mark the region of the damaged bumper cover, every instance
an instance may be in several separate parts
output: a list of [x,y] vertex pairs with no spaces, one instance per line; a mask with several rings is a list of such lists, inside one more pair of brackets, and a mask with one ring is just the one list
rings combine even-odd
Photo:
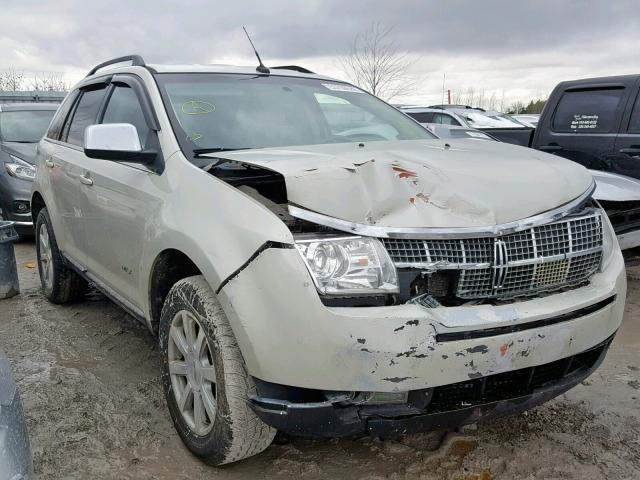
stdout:
[[218,297],[230,321],[250,374],[266,382],[325,391],[404,392],[431,388],[536,366],[578,354],[589,349],[610,337],[619,327],[623,315],[626,286],[623,257],[618,249],[587,284],[579,288],[523,301],[494,305],[428,308],[412,304],[381,307],[328,307],[323,305],[298,253],[292,249],[266,249],[223,287]]
[[[294,435],[321,437],[337,437],[367,435],[389,437],[455,427],[519,413],[546,402],[570,389],[585,379],[600,365],[613,338],[611,337],[600,344],[577,355],[539,366],[428,389],[410,392],[406,405],[361,405],[340,403],[329,401],[302,403],[260,396],[264,382],[257,381],[259,395],[250,396],[250,405],[262,420],[281,431]],[[286,391],[288,387],[265,386],[267,391]]]

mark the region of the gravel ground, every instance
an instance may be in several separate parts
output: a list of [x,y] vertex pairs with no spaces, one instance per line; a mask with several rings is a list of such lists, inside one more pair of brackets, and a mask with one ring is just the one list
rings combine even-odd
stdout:
[[640,284],[640,260],[632,256],[628,261],[629,290],[624,323],[602,367],[587,381],[552,402],[521,415],[447,434],[441,447],[435,451],[426,451],[434,436],[424,435],[408,436],[397,442],[376,439],[313,441],[293,439],[286,443],[272,446],[264,453],[241,463],[217,469],[203,465],[186,450],[172,427],[159,382],[159,353],[155,340],[145,328],[97,292],[92,292],[84,303],[68,306],[51,306],[40,294],[33,244],[23,243],[16,246],[22,291],[20,296],[0,302],[0,346],[10,358],[21,391],[30,432],[37,478],[47,479],[214,479],[293,478],[325,479],[444,479],[467,480],[555,478],[570,479],[599,478],[640,479]]

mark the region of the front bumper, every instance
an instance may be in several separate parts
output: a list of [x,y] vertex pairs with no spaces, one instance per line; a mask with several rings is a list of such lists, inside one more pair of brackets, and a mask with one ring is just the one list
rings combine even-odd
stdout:
[[[541,404],[572,388],[590,375],[602,363],[613,336],[604,342],[580,354],[543,365],[424,390],[410,392],[407,403],[399,405],[369,405],[327,401],[303,403],[261,396],[261,387],[265,383],[258,381],[258,395],[250,396],[250,405],[258,416],[266,423],[288,434],[317,437],[338,437],[362,435],[389,437],[455,427],[519,413]],[[286,392],[287,387],[274,388],[269,385],[265,390]],[[295,398],[297,394],[293,393],[284,396]]]
[[[421,390],[541,365],[578,354],[591,348],[613,335],[621,323],[626,291],[626,280],[622,255],[617,248],[600,272],[592,276],[589,285],[537,298],[497,305],[427,308],[412,304],[384,307],[328,307],[323,305],[299,255],[295,250],[271,248],[261,253],[219,292],[218,297],[230,321],[250,374],[258,379],[275,384],[327,391],[392,392]],[[543,321],[567,315],[558,324]],[[600,308],[592,310],[593,305],[614,298]],[[477,331],[484,333],[481,337],[465,335]],[[488,331],[500,333],[488,335]]]
[[[30,201],[32,182],[15,178],[5,173],[0,173],[0,206],[5,220],[14,221],[14,227],[19,234],[24,235],[33,234],[33,221],[30,209]],[[20,212],[16,211],[16,202],[28,205],[29,207],[26,211]]]

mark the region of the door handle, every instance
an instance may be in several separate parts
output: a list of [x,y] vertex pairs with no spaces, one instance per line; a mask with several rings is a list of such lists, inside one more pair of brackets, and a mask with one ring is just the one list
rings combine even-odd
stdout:
[[81,175],[79,178],[81,183],[88,186],[92,186],[93,184],[93,180],[87,175],[89,174],[84,174],[86,175]]
[[45,165],[50,168],[53,168],[55,166],[54,162],[50,159],[46,159],[45,161]]
[[621,153],[628,154],[636,154],[634,155],[640,154],[640,147],[629,147],[627,148],[622,148],[618,151]]
[[545,146],[541,146],[538,148],[542,151],[558,151],[563,150],[563,147],[559,145],[543,145]]

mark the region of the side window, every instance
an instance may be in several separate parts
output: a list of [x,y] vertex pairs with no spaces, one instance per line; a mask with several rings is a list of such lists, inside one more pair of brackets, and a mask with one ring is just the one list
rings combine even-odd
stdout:
[[76,90],[69,94],[65,99],[58,109],[53,119],[45,136],[50,139],[58,140],[64,124],[69,112],[74,104],[74,102],[78,95],[78,91]]
[[629,124],[628,131],[634,133],[640,133],[640,93],[638,93],[635,102],[631,116]]
[[67,132],[63,132],[63,137],[66,137],[66,142],[81,147],[84,145],[84,133],[87,126],[97,123],[97,117],[105,92],[105,87],[98,89],[84,91],[76,107],[69,125]]
[[565,92],[561,98],[555,112],[552,125],[554,131],[577,133],[605,133],[615,131],[617,127],[616,122],[625,90],[619,89],[574,91]]
[[451,116],[444,114],[436,113],[434,114],[433,123],[435,123],[449,125],[460,126],[460,123]]
[[140,140],[140,144],[144,147],[150,131],[145,119],[142,108],[139,102],[134,90],[128,86],[118,85],[114,90],[110,98],[103,118],[102,123],[129,123],[136,127]]
[[416,113],[408,113],[409,117],[410,116],[418,122],[421,123],[433,123],[433,118],[434,114],[429,112],[420,112]]

